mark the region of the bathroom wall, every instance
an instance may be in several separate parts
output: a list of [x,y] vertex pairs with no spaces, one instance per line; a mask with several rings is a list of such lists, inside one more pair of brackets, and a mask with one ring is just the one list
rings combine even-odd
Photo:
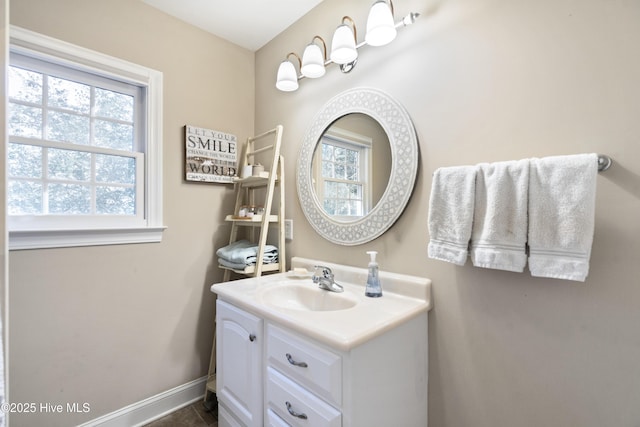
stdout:
[[183,180],[184,149],[183,126],[187,124],[234,133],[241,142],[254,131],[254,57],[252,53],[168,16],[136,0],[15,0],[10,3],[12,24],[164,72],[164,223],[167,227],[162,243],[10,252],[11,364],[10,369],[12,402],[90,403],[90,412],[82,414],[60,414],[12,415],[11,426],[70,426],[92,419],[204,376],[207,372],[213,335],[214,299],[208,287],[223,278],[214,261],[213,250],[227,242],[229,229],[222,223],[227,208],[233,205],[233,193],[230,185],[187,183]]
[[[331,34],[345,14],[353,17],[363,38],[369,0],[326,0],[256,54],[256,129],[264,129],[281,122],[284,126],[284,153],[288,177],[294,177],[300,143],[317,110],[333,96],[351,87],[368,86],[384,90],[405,105],[415,123],[420,145],[420,167],[414,194],[403,215],[385,235],[363,246],[340,247],[323,240],[307,223],[297,200],[294,180],[287,182],[287,217],[294,219],[295,240],[290,243],[287,254],[366,266],[365,250],[378,250],[382,269],[432,278],[434,306],[429,323],[430,361],[429,427],[636,427],[640,425],[640,341],[638,331],[640,323],[640,161],[640,84],[640,56],[636,54],[640,39],[640,2],[629,0],[612,1],[454,0],[442,1],[394,0],[397,17],[414,11],[422,13],[415,25],[401,30],[392,45],[378,48],[363,47],[355,70],[345,75],[332,65],[321,80],[303,80],[297,93],[281,93],[274,88],[277,67],[290,50],[300,54],[316,33],[330,43]],[[596,224],[590,274],[585,283],[536,278],[522,274],[456,266],[427,258],[427,215],[432,173],[437,167],[586,152],[606,153],[614,158],[614,167],[598,176]]]

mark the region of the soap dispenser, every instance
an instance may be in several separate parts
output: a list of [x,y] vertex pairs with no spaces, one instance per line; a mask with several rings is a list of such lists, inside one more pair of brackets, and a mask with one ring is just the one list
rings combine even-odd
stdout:
[[379,269],[378,264],[376,260],[377,251],[367,251],[366,253],[370,255],[370,261],[368,265],[368,274],[366,288],[365,292],[365,296],[370,297],[382,297],[382,290],[380,281],[379,276]]

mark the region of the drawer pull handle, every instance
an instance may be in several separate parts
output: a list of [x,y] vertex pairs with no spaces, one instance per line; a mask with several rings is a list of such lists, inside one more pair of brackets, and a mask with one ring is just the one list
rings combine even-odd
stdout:
[[256,340],[256,335],[252,334],[249,335],[249,340],[252,342]]
[[307,415],[303,413],[299,413],[293,410],[291,405],[290,402],[286,401],[286,407],[289,414],[297,418],[306,420],[308,418]]
[[303,362],[299,362],[295,361],[291,355],[292,354],[286,353],[286,357],[289,363],[295,366],[306,368],[308,366],[307,363]]

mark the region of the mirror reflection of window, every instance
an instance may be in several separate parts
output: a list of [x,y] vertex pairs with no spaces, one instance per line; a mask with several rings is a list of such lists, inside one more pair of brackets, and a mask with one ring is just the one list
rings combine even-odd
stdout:
[[371,208],[371,154],[372,138],[338,128],[334,126],[322,136],[316,156],[320,156],[313,164],[322,166],[314,171],[317,196],[326,213],[342,221],[353,221],[367,214]]

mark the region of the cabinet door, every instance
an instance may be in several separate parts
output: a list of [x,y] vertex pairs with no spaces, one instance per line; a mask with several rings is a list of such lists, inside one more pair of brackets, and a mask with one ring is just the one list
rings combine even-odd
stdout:
[[238,420],[228,413],[223,405],[218,405],[218,427],[244,427]]
[[262,400],[263,389],[262,384],[262,320],[224,301],[218,300],[216,312],[217,344],[217,393],[218,401],[246,427],[261,427],[263,419]]

